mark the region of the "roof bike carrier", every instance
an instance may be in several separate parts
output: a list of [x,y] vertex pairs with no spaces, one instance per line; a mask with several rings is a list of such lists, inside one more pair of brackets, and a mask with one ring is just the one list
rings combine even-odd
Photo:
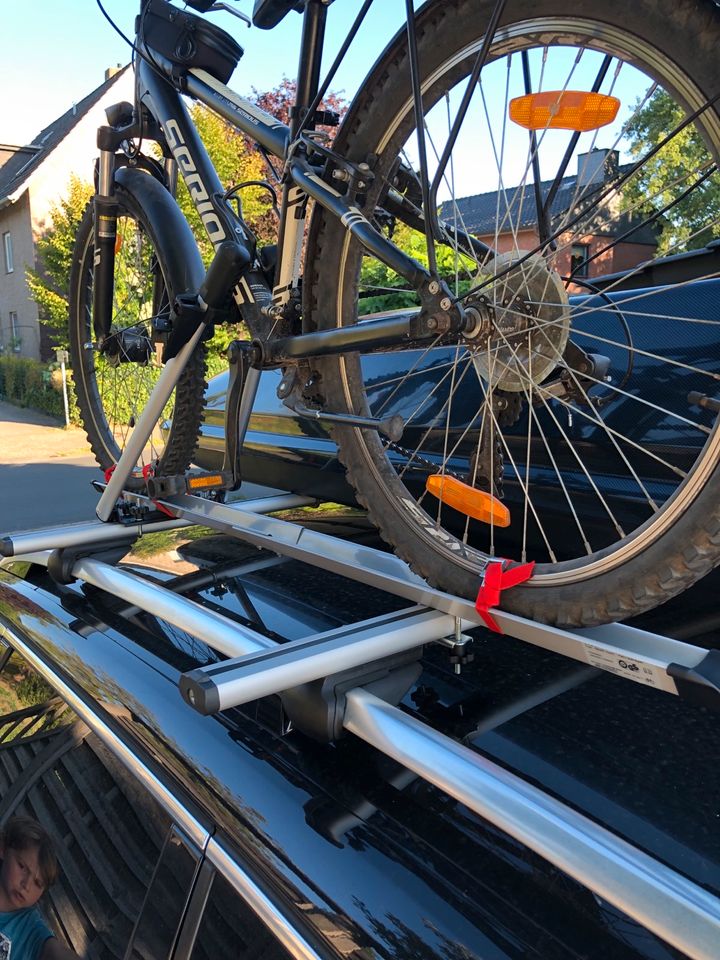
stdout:
[[[93,522],[13,534],[0,539],[0,556],[10,557],[91,544],[100,549],[104,543],[134,530],[137,534],[194,524],[205,525],[280,555],[299,560],[398,596],[461,622],[464,630],[484,623],[472,601],[430,587],[400,559],[392,554],[316,531],[266,514],[318,502],[314,499],[288,494],[226,504],[185,494],[153,501],[141,494],[125,493],[125,498],[141,507],[151,508],[158,503],[175,518],[135,524]],[[571,630],[558,628],[493,608],[492,615],[504,634],[624,678],[720,710],[720,653],[621,623]],[[328,674],[321,657],[308,648],[305,657],[298,654],[294,661],[313,660],[317,678]],[[361,644],[347,641],[357,652],[352,658],[357,666],[369,661]],[[269,687],[278,682],[285,684],[289,676],[285,670],[277,672],[278,681],[263,681]],[[215,685],[227,687],[231,680],[228,669]],[[275,668],[272,660],[262,669],[269,677]],[[236,676],[241,677],[246,667],[238,663]],[[229,706],[228,696],[223,692],[222,703]],[[254,664],[251,675],[256,676],[260,668]]]
[[[348,730],[465,805],[692,958],[711,960],[720,941],[720,899],[578,812],[490,760],[402,711],[397,705],[421,672],[418,661],[424,643],[441,641],[460,651],[465,641],[463,631],[481,625],[481,616],[471,601],[431,588],[394,555],[266,515],[317,501],[290,495],[226,504],[181,494],[159,502],[174,518],[134,525],[94,522],[10,535],[0,540],[0,555],[36,561],[68,577],[86,582],[199,638],[229,659],[180,675],[181,696],[199,713],[211,713],[277,693],[293,722],[312,736],[331,740]],[[103,558],[115,556],[132,535],[195,523],[208,526],[278,555],[299,560],[406,599],[411,606],[281,645],[221,614]],[[620,624],[568,631],[493,609],[494,619],[507,635],[584,663],[585,676],[593,667],[717,709],[720,705],[720,653]],[[154,503],[138,494],[125,494],[141,507]],[[7,635],[7,641],[25,649],[21,640]]]

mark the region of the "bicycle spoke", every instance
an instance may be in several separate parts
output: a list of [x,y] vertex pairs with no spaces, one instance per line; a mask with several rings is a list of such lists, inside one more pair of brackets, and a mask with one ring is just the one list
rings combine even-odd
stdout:
[[[371,155],[377,188],[368,192],[368,206],[402,249],[432,266],[465,311],[465,327],[423,343],[419,336],[388,370],[388,379],[368,381],[366,399],[375,416],[401,412],[406,431],[396,443],[366,431],[353,431],[347,459],[359,491],[386,520],[385,534],[392,539],[395,523],[428,559],[424,566],[445,589],[454,589],[452,570],[464,575],[485,556],[535,559],[543,587],[564,584],[594,610],[590,584],[626,556],[631,560],[691,504],[720,455],[720,435],[714,429],[720,362],[713,339],[720,317],[712,308],[713,285],[695,299],[685,280],[665,288],[637,289],[645,279],[677,275],[673,262],[651,271],[647,263],[705,244],[720,233],[720,208],[704,203],[705,190],[716,183],[717,109],[643,38],[629,40],[621,17],[552,11],[515,22],[510,6],[477,74],[473,71],[488,36],[455,36],[440,63],[426,38],[421,116],[406,86],[377,133],[362,119],[363,145],[353,156]],[[364,283],[386,308],[417,310],[412,329],[442,322],[388,270],[378,270],[371,253],[359,264],[352,239],[334,261],[340,268],[333,294],[320,304],[338,327],[353,320],[339,315],[354,295],[358,265]],[[355,357],[337,360],[340,409],[358,382]],[[682,91],[682,108],[644,134],[646,119],[676,91]],[[701,139],[686,158],[683,145],[699,131],[713,148],[704,154]],[[338,234],[326,227],[325,255]],[[380,83],[366,108],[382,99]],[[435,241],[423,248],[432,221]],[[470,0],[458,0],[471,21]],[[715,272],[697,269],[711,285]]]

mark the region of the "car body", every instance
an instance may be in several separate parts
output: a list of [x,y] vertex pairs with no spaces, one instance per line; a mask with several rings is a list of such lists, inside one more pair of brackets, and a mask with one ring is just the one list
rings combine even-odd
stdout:
[[[582,450],[581,460],[567,453],[561,462],[565,488],[574,491],[574,504],[593,543],[603,544],[610,532],[606,504],[624,529],[633,529],[646,518],[647,498],[662,504],[676,487],[676,477],[659,467],[672,451],[673,464],[686,471],[698,454],[704,435],[681,417],[670,415],[663,400],[669,366],[674,361],[684,365],[682,396],[706,390],[706,372],[720,373],[717,327],[720,279],[714,278],[649,289],[614,290],[591,296],[573,297],[572,341],[588,354],[600,353],[608,359],[607,377],[617,389],[594,387],[594,396],[602,401],[597,414],[574,413],[567,403],[553,400],[535,407],[533,414],[550,444],[561,450],[567,437],[573,450]],[[316,419],[297,415],[277,397],[282,370],[263,371],[242,454],[241,469],[244,480],[344,504],[356,503],[328,429]],[[361,359],[370,409],[412,420],[399,443],[412,451],[421,443],[421,454],[403,474],[406,485],[417,494],[424,488],[428,462],[442,463],[444,432],[435,426],[445,415],[450,382],[447,371],[456,353],[452,346],[423,351],[405,350],[368,354]],[[454,451],[447,470],[462,476],[471,475],[470,460],[477,444],[477,430],[468,429],[482,404],[482,393],[475,375],[458,375],[447,448]],[[211,380],[195,460],[200,467],[215,471],[223,465],[227,372]],[[536,445],[529,470],[535,498],[540,497],[540,512],[571,535],[566,498],[548,456]],[[504,466],[504,500],[522,537],[522,504],[523,492],[519,476],[508,461]],[[524,464],[528,430],[527,403],[515,423],[504,431],[514,463]],[[649,451],[633,465],[641,473],[642,488],[608,441],[604,424],[625,440],[625,449]],[[699,322],[685,323],[679,341],[676,317],[693,317]],[[632,333],[624,318],[623,310],[632,312]],[[630,365],[626,346],[631,336],[634,352]],[[587,471],[598,489],[584,481]]]
[[[224,659],[194,634],[88,583],[48,572],[45,558],[4,560],[0,573],[0,636],[34,665],[75,711],[76,723],[0,745],[3,768],[16,771],[3,793],[3,815],[20,809],[46,822],[58,841],[62,876],[47,911],[58,930],[82,956],[160,958],[331,958],[417,960],[632,958],[667,960],[683,955],[516,840],[353,734],[323,743],[289,722],[283,699],[274,695],[209,716],[199,716],[177,692],[181,673]],[[720,838],[717,827],[719,725],[706,709],[478,628],[473,657],[457,674],[442,644],[428,644],[401,705],[402,710],[594,820],[714,894],[720,894]],[[143,583],[180,595],[282,644],[406,607],[397,597],[221,535],[188,543],[172,556],[141,567],[130,557],[120,565]],[[701,601],[668,608],[664,622],[714,640],[718,634],[701,617],[694,629],[688,611],[712,610],[712,591]],[[353,542],[374,543],[374,533],[355,515],[305,521]]]

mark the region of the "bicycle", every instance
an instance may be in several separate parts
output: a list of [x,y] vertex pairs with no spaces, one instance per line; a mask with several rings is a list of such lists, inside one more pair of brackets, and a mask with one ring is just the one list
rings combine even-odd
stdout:
[[[707,243],[716,233],[720,81],[716,65],[719,13],[710,0],[657,0],[598,8],[587,0],[449,0],[406,9],[407,23],[374,66],[332,141],[315,128],[334,121],[319,105],[373,0],[365,0],[326,79],[319,81],[327,3],[305,1],[296,105],[289,128],[226,87],[240,50],[220,27],[160,0],[143,0],[136,24],[136,103],[114,107],[99,134],[98,189],[79,230],[71,280],[70,343],[79,406],[94,451],[102,467],[116,466],[97,509],[107,521],[123,488],[145,488],[137,464],[152,463],[152,490],[166,490],[189,466],[201,422],[205,373],[204,336],[217,322],[244,320],[253,339],[233,345],[226,419],[226,487],[239,483],[238,459],[261,369],[282,367],[282,400],[301,417],[318,418],[332,429],[347,476],[383,537],[426,579],[449,592],[473,597],[489,560],[505,556],[537,561],[532,579],[503,597],[503,606],[514,613],[563,625],[590,625],[638,614],[686,588],[720,561],[717,319],[696,316],[694,298],[717,296],[715,271],[673,284],[673,310],[659,311],[656,291],[642,288],[643,263],[597,275],[588,268],[641,239],[647,253],[669,227],[676,232],[657,263],[674,265],[676,253]],[[228,189],[219,182],[179,93],[201,102],[248,136],[276,163],[277,186],[282,192],[277,245],[259,247]],[[172,193],[179,168],[216,252],[207,272]],[[398,382],[365,384],[360,356],[402,351],[411,358]],[[480,234],[465,223],[467,202],[494,165],[492,228]],[[641,445],[616,427],[630,409],[639,422],[651,412],[681,444],[670,449],[660,432]],[[255,0],[253,25],[270,30],[299,5],[293,0]],[[371,293],[402,293],[404,309],[363,316],[367,275]],[[649,107],[668,124],[649,147],[629,155]],[[662,341],[679,351],[689,324],[705,323],[708,341],[692,355],[671,358]],[[658,338],[652,345],[634,340],[636,322],[650,317]],[[141,413],[148,371],[162,369]],[[605,528],[592,542],[585,528],[600,514]],[[187,0],[199,14],[229,5]],[[130,412],[116,418],[113,399],[129,397]],[[553,213],[563,191],[571,198],[562,216]],[[150,140],[159,145],[162,160],[140,148]],[[302,258],[308,202],[314,203]],[[385,415],[402,396],[403,415]],[[636,374],[641,360],[656,379]],[[621,495],[609,502],[608,481]]]

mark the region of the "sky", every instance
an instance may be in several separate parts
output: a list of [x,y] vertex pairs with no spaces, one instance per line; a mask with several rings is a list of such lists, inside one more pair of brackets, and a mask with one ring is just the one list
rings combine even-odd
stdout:
[[[0,117],[0,143],[23,144],[103,82],[105,68],[130,61],[130,49],[105,20],[95,0],[0,0],[0,90],[4,91]],[[250,93],[252,86],[260,90],[275,87],[285,76],[295,77],[302,17],[291,12],[279,27],[272,31],[250,29],[225,11],[210,15],[211,21],[231,33],[246,51],[229,85],[240,94]],[[358,47],[333,89],[347,92],[362,79],[379,49],[380,38],[389,38],[389,22],[399,23],[404,3],[400,0],[381,0],[366,22],[364,38],[358,37]],[[139,0],[102,0],[109,15],[127,35],[131,35]],[[328,20],[330,40],[341,35],[360,5],[356,0],[345,0],[330,7]],[[228,1],[239,10],[250,15],[253,5],[251,0]]]
[[[130,49],[107,22],[95,0],[0,0],[0,89],[4,93],[0,115],[0,143],[20,144],[29,143],[42,129],[103,82],[106,68],[130,61]],[[301,16],[292,11],[274,31],[251,29],[225,11],[209,15],[212,22],[233,34],[246,51],[229,84],[239,94],[251,94],[253,87],[261,92],[277,86],[285,76],[295,77],[302,24]],[[404,22],[406,0],[376,0],[331,90],[343,94],[348,101],[395,30]],[[473,143],[458,143],[456,166],[448,174],[455,178],[452,189],[460,196],[498,189],[497,160],[498,145],[479,135],[486,119],[481,115],[462,127]],[[504,185],[517,184],[527,174],[528,132],[505,122],[503,61],[489,68],[499,75],[490,86],[489,109],[494,128],[508,128],[508,140],[502,159]],[[328,67],[361,4],[361,0],[342,0],[329,6],[324,67]],[[138,0],[101,0],[109,16],[130,37],[140,4]],[[552,131],[544,140],[541,152],[542,177],[553,177],[555,167],[565,148],[564,132]],[[608,127],[599,134],[584,134],[579,149],[611,146],[620,126],[620,116],[614,129]],[[429,137],[442,144],[447,123],[441,103],[428,121]],[[253,0],[226,1],[248,15],[252,12]],[[449,185],[442,184],[438,199],[442,200],[449,194]],[[553,87],[549,66],[544,88]],[[595,71],[579,87],[588,89]],[[417,166],[415,156],[408,155],[408,162]],[[623,96],[626,108],[633,98]],[[439,152],[431,141],[430,152]],[[555,86],[563,85],[560,74]]]

